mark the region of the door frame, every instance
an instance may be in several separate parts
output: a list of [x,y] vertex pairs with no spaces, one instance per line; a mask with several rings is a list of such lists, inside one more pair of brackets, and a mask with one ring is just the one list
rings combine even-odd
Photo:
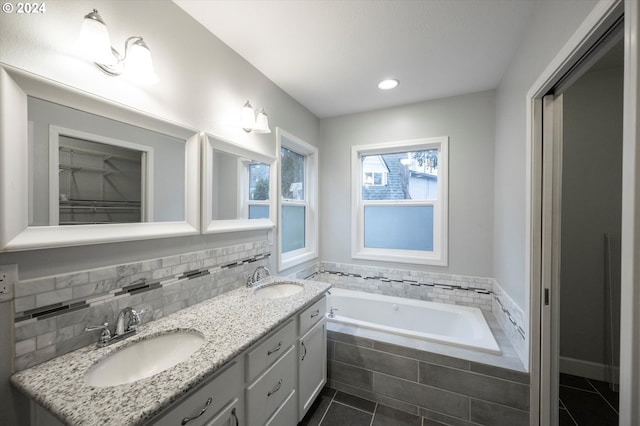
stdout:
[[[554,232],[543,233],[543,194],[552,194],[554,182],[547,180],[543,183],[543,120],[543,99],[552,89],[621,16],[625,16],[625,28],[623,150],[623,165],[621,307],[620,412],[620,425],[640,424],[640,354],[640,263],[636,259],[640,258],[640,165],[640,72],[639,65],[640,7],[636,1],[600,0],[578,29],[546,68],[527,93],[526,102],[526,163],[527,193],[526,275],[529,279],[529,352],[531,380],[530,407],[530,425],[550,425],[553,417],[549,411],[555,394],[549,391],[552,342],[553,335],[550,330],[557,318],[551,317],[551,309],[544,307],[544,288],[550,288],[551,274],[542,271],[553,271],[553,260],[550,256],[542,257],[543,238],[552,238]],[[551,244],[550,239],[543,244]]]

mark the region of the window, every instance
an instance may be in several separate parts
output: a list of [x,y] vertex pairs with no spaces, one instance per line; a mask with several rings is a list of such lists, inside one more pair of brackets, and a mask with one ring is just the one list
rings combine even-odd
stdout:
[[317,152],[316,148],[278,128],[278,140],[280,159],[279,187],[280,191],[279,204],[279,271],[283,270],[317,257]]
[[245,202],[248,211],[242,216],[250,219],[269,219],[269,185],[270,167],[266,164],[254,162],[250,162],[247,166],[248,180],[247,178],[248,190],[247,192],[248,198]]
[[354,178],[352,194],[353,223],[352,254],[353,258],[433,265],[447,265],[447,193],[448,138],[443,137],[411,141],[371,145],[353,146],[352,151],[352,174]]

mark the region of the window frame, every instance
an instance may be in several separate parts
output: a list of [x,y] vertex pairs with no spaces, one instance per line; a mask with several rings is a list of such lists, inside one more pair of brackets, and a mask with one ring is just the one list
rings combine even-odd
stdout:
[[[276,127],[276,147],[278,159],[277,195],[278,209],[278,230],[277,235],[278,245],[278,271],[282,271],[318,257],[318,221],[317,217],[318,195],[318,149],[312,145],[278,127]],[[304,171],[305,175],[304,190],[305,200],[298,200],[282,199],[282,166],[281,151],[283,147],[300,155],[304,156]],[[305,246],[301,248],[282,254],[282,231],[283,227],[282,216],[282,206],[305,206]]]
[[269,180],[269,197],[265,200],[254,200],[250,199],[251,195],[250,180],[251,182],[251,167],[257,165],[263,165],[271,168],[272,165],[256,160],[239,160],[241,163],[240,168],[241,178],[240,180],[242,189],[241,204],[241,217],[249,220],[250,206],[266,206],[269,211],[272,196],[271,192],[271,170],[268,174]]
[[[439,137],[352,146],[351,171],[352,188],[351,195],[352,200],[351,213],[352,220],[351,243],[351,257],[356,259],[395,262],[439,266],[448,266],[448,169],[449,165],[448,154],[448,136]],[[388,154],[393,153],[422,151],[430,149],[438,149],[439,153],[438,166],[438,200],[362,200],[363,175],[362,156]],[[417,206],[433,206],[434,210],[433,228],[433,251],[369,248],[364,247],[364,206]]]

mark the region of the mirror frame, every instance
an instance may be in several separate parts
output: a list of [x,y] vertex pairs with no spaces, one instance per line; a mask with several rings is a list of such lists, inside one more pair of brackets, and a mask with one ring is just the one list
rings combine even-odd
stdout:
[[[199,132],[177,125],[94,95],[0,63],[0,252],[27,250],[170,237],[200,234],[200,208],[199,199],[200,189]],[[83,111],[185,140],[185,215],[183,221],[152,222],[69,226],[28,226],[29,203],[28,132],[27,99],[28,95],[77,109],[80,105]]]
[[[263,154],[219,136],[206,133],[203,137],[202,142],[202,210],[201,214],[202,220],[202,234],[252,230],[271,229],[275,228],[276,209],[275,194],[277,194],[277,176],[276,157]],[[269,219],[232,219],[212,220],[213,202],[213,165],[211,160],[214,150],[248,158],[266,164],[270,166],[269,179]]]

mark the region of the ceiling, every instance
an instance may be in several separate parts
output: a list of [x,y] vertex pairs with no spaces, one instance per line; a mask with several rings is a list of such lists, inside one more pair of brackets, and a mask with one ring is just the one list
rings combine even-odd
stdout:
[[[535,0],[214,0],[174,0],[174,2],[291,96],[320,118],[330,117],[496,88],[528,26]],[[389,91],[380,91],[376,83],[385,78],[394,78],[400,81],[399,87]]]

